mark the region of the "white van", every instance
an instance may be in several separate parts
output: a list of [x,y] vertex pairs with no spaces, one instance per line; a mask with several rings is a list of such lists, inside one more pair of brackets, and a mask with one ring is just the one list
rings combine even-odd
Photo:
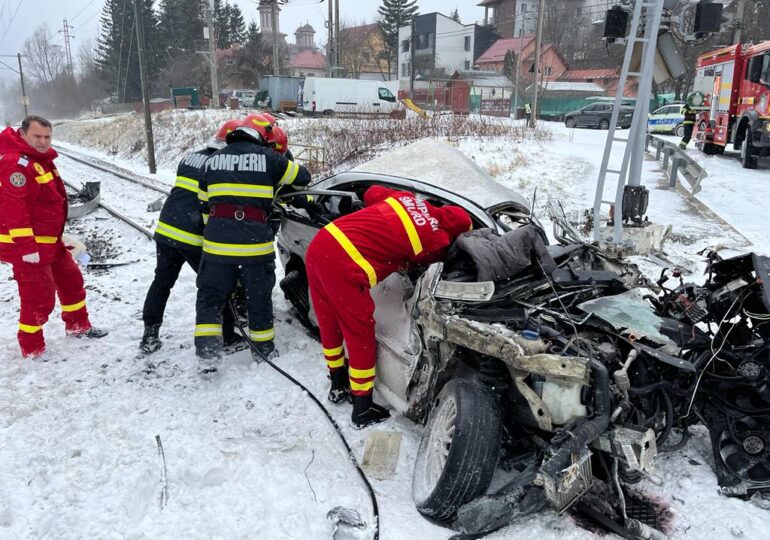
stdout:
[[383,81],[315,77],[307,77],[300,84],[298,98],[298,109],[308,114],[314,114],[332,115],[336,113],[374,113],[387,114],[400,108],[399,104],[390,87],[394,88],[398,81],[387,82]]

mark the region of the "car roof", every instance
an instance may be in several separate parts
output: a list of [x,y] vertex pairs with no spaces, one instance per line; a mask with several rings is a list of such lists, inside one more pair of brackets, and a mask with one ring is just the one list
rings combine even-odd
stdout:
[[435,139],[422,139],[411,144],[386,153],[368,162],[354,168],[351,172],[366,173],[413,180],[456,194],[475,203],[482,208],[488,209],[510,201],[525,211],[529,211],[529,204],[521,194],[498,183],[486,172],[460,150],[446,142]]

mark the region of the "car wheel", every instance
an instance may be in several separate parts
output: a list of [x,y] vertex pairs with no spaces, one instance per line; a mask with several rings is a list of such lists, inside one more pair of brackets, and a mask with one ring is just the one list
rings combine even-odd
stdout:
[[684,125],[682,124],[677,124],[673,131],[673,132],[676,136],[680,138],[684,136]]
[[609,120],[605,119],[601,119],[598,125],[599,128],[603,130],[605,130],[609,129],[610,124]]
[[484,493],[491,481],[499,457],[501,422],[499,409],[490,390],[476,382],[463,379],[453,379],[446,384],[435,401],[427,422],[417,454],[414,467],[412,489],[414,501],[419,512],[434,519],[445,522],[451,520],[459,507]]
[[280,281],[280,285],[285,297],[292,305],[296,311],[297,317],[302,325],[311,332],[315,332],[318,330],[309,317],[310,309],[309,293],[307,279],[304,273],[296,269],[287,273],[284,278]]
[[576,123],[574,119],[573,118],[569,118],[565,120],[565,126],[568,128],[574,128],[576,127]]
[[335,114],[334,110],[328,109],[327,109],[322,112],[322,114],[323,116],[328,117],[333,117]]
[[744,139],[741,146],[741,163],[744,169],[755,169],[757,166],[757,158],[754,154],[753,145],[751,141],[751,133],[747,131],[744,135]]

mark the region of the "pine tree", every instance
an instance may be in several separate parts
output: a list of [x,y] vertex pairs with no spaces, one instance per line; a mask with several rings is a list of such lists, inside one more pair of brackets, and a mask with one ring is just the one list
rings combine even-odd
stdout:
[[459,23],[461,23],[461,21],[459,13],[457,6],[454,11],[451,13],[450,18],[455,21]]
[[225,49],[229,48],[233,41],[230,32],[230,21],[232,8],[227,1],[215,0],[214,5],[215,18],[214,23],[217,36],[217,47],[220,49]]
[[229,38],[232,43],[243,44],[246,38],[246,25],[241,11],[237,4],[234,4],[231,8],[229,16],[228,27]]
[[389,73],[391,70],[391,64],[395,60],[398,49],[398,38],[399,28],[410,24],[412,18],[418,14],[418,9],[416,0],[383,0],[382,5],[377,9],[380,16],[379,27],[383,35],[385,43],[385,52],[387,55]]
[[244,83],[252,87],[257,88],[260,77],[268,73],[272,70],[271,55],[264,43],[262,34],[257,25],[253,20],[249,25],[245,33],[244,45],[237,57],[238,67]]
[[204,14],[203,3],[199,0],[161,0],[159,6],[159,19],[158,26],[164,37],[164,53],[169,60],[181,53],[191,54],[195,52],[203,41]]

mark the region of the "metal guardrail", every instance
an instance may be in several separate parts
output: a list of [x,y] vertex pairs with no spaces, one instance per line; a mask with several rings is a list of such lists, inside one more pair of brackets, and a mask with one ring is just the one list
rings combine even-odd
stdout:
[[675,188],[678,175],[681,174],[689,185],[691,194],[695,195],[702,190],[701,183],[709,174],[685,152],[679,148],[677,144],[654,135],[648,134],[646,141],[645,148],[649,153],[651,143],[655,148],[655,154],[656,160],[663,159],[662,163],[663,169],[669,173],[669,187]]

